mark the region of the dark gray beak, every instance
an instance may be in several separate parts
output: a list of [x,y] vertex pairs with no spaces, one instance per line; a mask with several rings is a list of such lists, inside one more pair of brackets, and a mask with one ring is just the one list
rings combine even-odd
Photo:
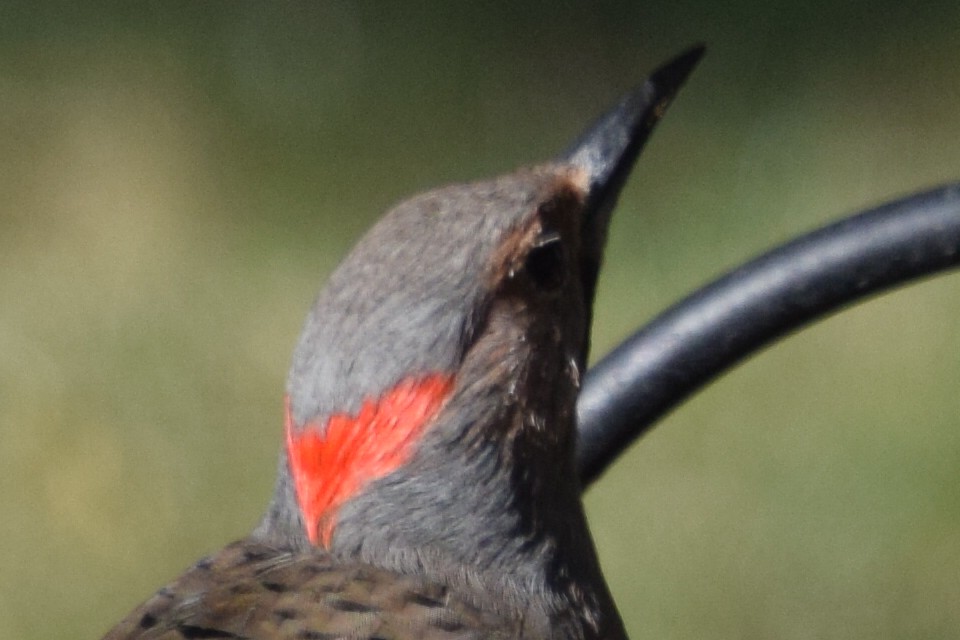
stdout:
[[587,308],[591,307],[611,213],[623,186],[649,136],[678,91],[704,54],[705,47],[698,44],[660,67],[644,82],[628,93],[611,109],[594,122],[567,151],[558,158],[559,162],[573,165],[586,170],[589,176],[589,187],[582,231],[584,252],[581,270]]
[[674,97],[704,54],[705,47],[698,44],[660,67],[645,81],[622,98],[619,103],[594,122],[567,151],[560,156],[559,161],[586,169],[590,176],[590,199],[593,210],[607,210],[603,213],[608,216],[642,148]]

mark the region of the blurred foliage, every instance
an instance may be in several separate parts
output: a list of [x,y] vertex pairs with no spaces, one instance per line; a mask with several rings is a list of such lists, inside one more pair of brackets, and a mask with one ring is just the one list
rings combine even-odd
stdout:
[[[4,515],[0,520],[0,638],[95,637],[194,559],[249,531],[269,497],[277,452],[284,370],[303,315],[326,274],[368,224],[393,201],[427,186],[487,176],[551,156],[615,96],[666,57],[702,39],[711,49],[651,143],[619,207],[599,296],[595,344],[599,354],[683,293],[765,248],[855,209],[960,176],[960,3],[712,1],[637,2],[339,3],[158,2],[106,5],[6,2],[0,9],[0,471]],[[608,577],[633,638],[957,638],[960,627],[960,330],[960,281],[949,275],[839,314],[751,360],[669,417],[588,493],[587,504]]]

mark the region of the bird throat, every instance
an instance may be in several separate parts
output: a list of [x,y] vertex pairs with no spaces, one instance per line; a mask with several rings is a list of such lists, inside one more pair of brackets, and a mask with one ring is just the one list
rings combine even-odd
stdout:
[[299,506],[310,542],[328,549],[331,544],[338,510],[348,500],[372,482],[389,474],[408,462],[427,426],[449,396],[453,387],[452,375],[438,373],[416,378],[404,379],[377,398],[365,400],[356,415],[334,414],[323,424],[310,422],[296,427],[292,416],[289,397],[285,399],[285,426],[287,455]]

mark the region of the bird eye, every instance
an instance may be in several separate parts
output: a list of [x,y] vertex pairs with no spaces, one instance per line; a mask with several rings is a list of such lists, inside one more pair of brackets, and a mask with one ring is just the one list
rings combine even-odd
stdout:
[[530,278],[537,287],[544,291],[555,291],[564,283],[566,276],[563,245],[559,234],[554,232],[542,235],[538,241],[530,250],[526,257],[524,268]]

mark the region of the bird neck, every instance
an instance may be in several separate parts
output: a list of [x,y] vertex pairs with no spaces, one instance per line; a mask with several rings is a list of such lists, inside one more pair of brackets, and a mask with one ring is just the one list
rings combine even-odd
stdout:
[[[337,508],[335,527],[319,536],[319,545],[336,556],[409,575],[424,575],[481,604],[497,601],[510,610],[504,611],[550,630],[562,626],[580,630],[570,637],[620,637],[623,629],[603,580],[583,511],[573,457],[572,439],[554,435],[573,433],[573,407],[551,417],[549,426],[525,400],[490,402],[491,397],[510,398],[503,390],[483,383],[458,388],[447,400],[403,464],[367,485]],[[285,458],[273,504],[256,534],[306,549],[312,546],[303,509],[297,507],[297,489],[291,473],[293,465]]]
[[[349,545],[354,539],[347,528],[342,528],[344,551],[367,561],[386,562],[389,568],[404,571],[412,569],[410,557],[430,567],[429,575],[441,575],[452,584],[476,584],[483,593],[503,593],[530,620],[547,620],[551,629],[560,624],[583,629],[584,637],[619,637],[621,623],[604,582],[583,509],[573,454],[574,439],[563,436],[573,432],[573,407],[545,417],[525,394],[514,401],[489,402],[485,395],[510,398],[500,390],[478,385],[451,399],[446,415],[455,415],[460,424],[430,431],[417,457],[392,478],[385,480],[369,500],[350,505],[351,513],[344,512],[343,526],[362,514],[383,514],[360,545]],[[508,430],[507,434],[476,426],[485,424]],[[466,580],[460,576],[467,566]]]

